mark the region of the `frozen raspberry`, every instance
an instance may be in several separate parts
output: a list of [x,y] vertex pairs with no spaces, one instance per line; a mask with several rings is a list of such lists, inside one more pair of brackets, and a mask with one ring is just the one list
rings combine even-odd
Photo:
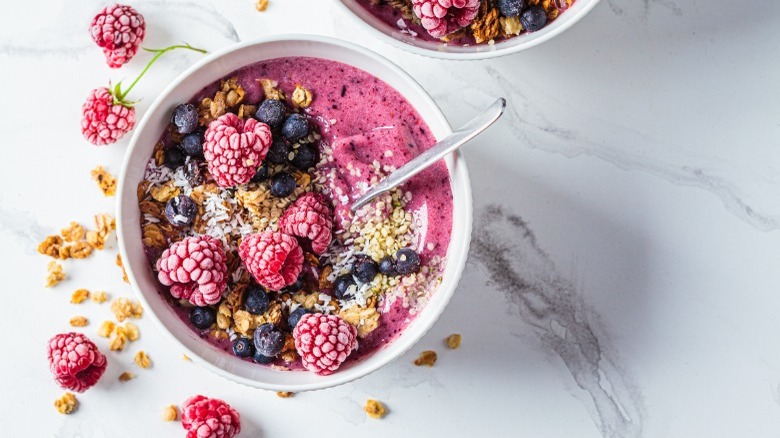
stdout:
[[226,256],[220,241],[208,235],[187,237],[180,241],[172,244],[169,248],[165,250],[157,262],[158,278],[163,285],[170,286],[170,292],[173,297],[187,299],[196,306],[212,305],[219,302],[226,287],[227,275]]
[[236,185],[248,183],[255,174],[269,150],[272,140],[272,136],[269,126],[252,118],[243,120],[233,113],[226,113],[210,123],[205,134],[205,140],[203,145],[204,155],[208,163],[208,169],[221,187],[231,187]]
[[353,350],[357,349],[356,329],[352,326],[337,316],[318,313],[302,315],[293,332],[296,350],[301,357],[303,366],[310,371],[320,375],[330,375],[342,364]]
[[135,109],[116,102],[108,88],[101,87],[92,90],[82,108],[83,115],[81,124],[84,137],[91,143],[95,145],[104,145],[114,143],[135,126]]
[[106,7],[95,16],[90,26],[90,34],[97,45],[102,48],[108,65],[112,68],[118,68],[129,61],[137,52],[139,47],[145,36],[145,22],[143,16],[130,6],[115,4]]
[[320,193],[308,192],[297,199],[284,213],[279,221],[279,229],[284,233],[311,240],[312,251],[320,255],[325,252],[332,239],[333,215],[330,205],[324,196]]
[[422,26],[434,37],[440,38],[456,31],[459,29],[469,25],[477,16],[480,4],[480,0],[412,0],[413,7],[413,11],[418,18],[420,18]]
[[81,393],[95,385],[106,370],[107,360],[94,343],[82,334],[71,332],[56,335],[48,341],[47,350],[50,369],[60,387]]
[[240,417],[237,411],[222,400],[210,398],[201,395],[197,395],[186,399],[182,406],[181,415],[182,426],[187,431],[186,438],[232,438],[240,432]]
[[244,237],[239,247],[239,254],[247,268],[258,283],[273,291],[277,291],[296,282],[302,269],[303,257],[303,252],[296,239],[289,235],[280,232],[266,231],[261,233],[251,234]]

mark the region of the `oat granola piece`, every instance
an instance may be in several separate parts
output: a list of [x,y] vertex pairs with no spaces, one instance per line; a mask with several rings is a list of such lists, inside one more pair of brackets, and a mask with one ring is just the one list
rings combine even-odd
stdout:
[[142,317],[143,309],[139,302],[131,300],[125,297],[118,297],[113,300],[111,306],[112,311],[119,322],[123,322],[125,319],[132,318],[138,319]]
[[148,355],[142,350],[140,350],[135,354],[134,359],[135,364],[141,368],[146,369],[151,366],[151,361]]
[[62,396],[55,400],[54,405],[57,410],[60,414],[68,415],[74,412],[78,406],[78,402],[74,394],[70,392],[65,392]]
[[382,402],[372,399],[368,399],[365,404],[364,409],[368,416],[375,419],[380,419],[386,415],[386,409]]
[[479,43],[491,41],[499,35],[501,30],[501,24],[499,20],[500,13],[498,8],[491,6],[490,2],[484,1],[480,4],[478,15],[470,25],[470,28],[477,44]]
[[281,398],[290,398],[294,396],[295,394],[294,392],[284,391],[277,391],[276,395]]
[[256,79],[261,85],[263,89],[265,98],[268,99],[281,100],[285,100],[285,95],[283,91],[278,88],[278,82],[274,80],[270,79]]
[[191,361],[191,358],[187,355],[183,353],[182,355],[182,359],[186,361]]
[[269,0],[256,0],[255,6],[257,11],[262,12],[266,10],[268,8]]
[[437,355],[435,351],[427,350],[422,352],[418,358],[413,361],[416,366],[425,366],[432,367],[435,363],[437,359]]
[[122,271],[123,276],[123,280],[125,283],[129,283],[129,279],[128,278],[127,273],[124,267],[121,255],[117,254],[116,260],[116,264]]
[[110,336],[109,343],[109,349],[112,351],[123,351],[127,341],[127,337],[125,329],[121,326],[116,326]]
[[50,235],[45,238],[44,241],[39,244],[37,248],[38,252],[41,254],[47,255],[54,258],[59,258],[60,251],[63,241],[61,237],[57,235]]
[[523,28],[518,16],[512,17],[500,17],[499,21],[500,21],[502,36],[506,37],[519,35],[522,32]]
[[299,84],[298,84],[292,94],[292,98],[291,98],[293,105],[299,108],[307,108],[311,105],[313,98],[311,91]]
[[126,322],[124,328],[128,341],[135,341],[140,338],[140,334],[139,329],[137,325],[131,322]]
[[60,233],[65,242],[76,242],[81,241],[84,237],[85,233],[85,229],[81,225],[76,222],[71,222],[68,227],[62,229]]
[[461,335],[456,333],[457,334],[452,334],[446,338],[445,342],[450,349],[458,349],[461,343]]
[[70,303],[74,304],[79,304],[83,302],[88,298],[90,293],[87,289],[79,289],[75,291],[74,291],[71,297]]
[[152,198],[156,201],[162,203],[167,203],[171,199],[177,196],[181,193],[181,190],[175,186],[175,180],[170,180],[163,184],[159,185],[155,185],[151,187],[150,192]]
[[137,376],[129,371],[125,371],[119,375],[118,380],[121,382],[126,382],[135,378]]
[[176,405],[169,405],[162,410],[161,417],[162,420],[168,422],[175,421],[178,417],[178,411]]
[[241,104],[238,109],[236,113],[240,119],[246,119],[250,118],[254,116],[257,110],[257,106],[248,104]]
[[48,272],[45,287],[52,287],[56,285],[65,279],[66,275],[62,267],[62,265],[55,261],[51,261],[47,268]]
[[89,294],[92,301],[96,303],[101,304],[106,301],[107,301],[107,295],[105,291],[96,291]]
[[72,244],[67,247],[69,251],[69,256],[75,259],[83,259],[89,257],[92,253],[94,248],[86,241],[80,241]]
[[338,316],[356,328],[357,330],[358,337],[364,338],[370,333],[378,327],[379,314],[375,308],[370,306],[364,307],[355,305],[338,313]]
[[115,326],[114,322],[113,322],[109,320],[105,320],[101,325],[97,332],[98,336],[106,338],[110,337],[114,330]]
[[101,166],[97,166],[96,168],[91,171],[92,178],[98,183],[99,187],[105,196],[114,196],[116,192],[117,185],[117,181],[115,177],[108,172]]
[[82,316],[73,316],[69,321],[70,326],[75,327],[84,327],[88,325],[88,320],[86,317]]
[[92,247],[99,250],[103,249],[106,241],[113,230],[115,230],[115,219],[111,214],[96,214],[94,218],[96,229],[95,231],[88,231],[86,239]]

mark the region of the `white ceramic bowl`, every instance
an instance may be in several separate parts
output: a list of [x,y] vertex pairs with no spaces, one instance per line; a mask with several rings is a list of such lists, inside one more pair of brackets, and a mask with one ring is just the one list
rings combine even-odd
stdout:
[[466,47],[449,45],[439,42],[423,40],[401,32],[397,26],[388,24],[372,14],[354,0],[333,0],[338,4],[362,27],[375,35],[381,40],[400,49],[421,55],[437,58],[460,60],[469,60],[493,58],[515,53],[540,44],[563,32],[581,19],[597,4],[600,0],[576,0],[570,8],[563,12],[547,26],[537,32],[527,33],[490,45],[486,44],[473,45]]
[[136,187],[143,177],[145,166],[159,137],[169,121],[169,114],[177,104],[188,100],[205,86],[246,65],[266,59],[294,56],[318,57],[342,62],[360,68],[382,79],[401,93],[426,121],[436,138],[440,139],[451,132],[451,127],[434,101],[409,75],[383,57],[350,43],[326,37],[292,35],[259,39],[235,45],[209,56],[183,73],[158,96],[135,129],[123,166],[119,184],[120,199],[117,215],[117,229],[120,249],[130,281],[150,317],[157,322],[175,345],[197,362],[221,376],[254,387],[273,390],[301,391],[320,389],[345,383],[371,373],[405,352],[425,334],[444,309],[455,289],[466,261],[471,234],[472,212],[470,184],[463,157],[454,154],[446,159],[451,178],[453,198],[453,226],[442,283],[425,308],[397,339],[359,362],[346,364],[331,376],[320,376],[304,371],[279,371],[238,359],[203,340],[180,320],[156,290],[156,276],[147,263],[141,242],[140,215],[136,195]]

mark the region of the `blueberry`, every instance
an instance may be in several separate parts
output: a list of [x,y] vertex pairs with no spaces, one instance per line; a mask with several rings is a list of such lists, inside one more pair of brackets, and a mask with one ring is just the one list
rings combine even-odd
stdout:
[[415,251],[409,248],[404,248],[397,251],[395,264],[396,270],[400,275],[405,275],[418,272],[421,264],[419,256]]
[[175,127],[177,132],[181,134],[188,134],[194,132],[198,125],[198,116],[197,111],[194,105],[188,103],[177,105],[172,114],[171,122]]
[[194,157],[202,157],[203,153],[203,148],[201,135],[198,133],[192,133],[184,136],[181,141],[179,147],[186,155]]
[[243,358],[251,357],[255,355],[255,348],[250,339],[241,337],[235,340],[233,344],[233,351],[236,356]]
[[165,150],[164,157],[164,165],[172,169],[175,169],[181,166],[185,163],[185,155],[179,148],[175,147],[170,147]]
[[307,119],[301,115],[296,113],[289,116],[284,122],[281,129],[282,134],[289,142],[296,142],[309,134],[309,124]]
[[303,315],[310,313],[310,311],[303,307],[298,307],[293,311],[289,314],[287,322],[288,324],[288,328],[292,331],[297,325]]
[[379,272],[379,265],[369,256],[361,254],[356,256],[355,261],[352,266],[352,271],[355,278],[362,283],[368,283],[372,281]]
[[286,172],[279,172],[273,176],[271,180],[270,191],[273,196],[283,198],[281,197],[286,197],[293,193],[296,187],[296,182],[293,176]]
[[198,212],[198,206],[189,196],[180,195],[170,199],[165,206],[165,214],[169,222],[173,225],[178,227],[191,225],[193,222]]
[[284,289],[288,292],[297,292],[303,289],[305,285],[305,281],[303,277],[304,276],[299,276],[295,282],[291,285]]
[[385,256],[380,260],[379,265],[379,271],[383,274],[389,276],[395,276],[399,274],[396,270],[395,262],[392,256]]
[[274,361],[276,357],[270,356],[265,356],[256,351],[253,357],[253,359],[256,363],[263,364],[268,364]]
[[337,298],[342,300],[350,298],[354,295],[354,291],[349,290],[351,286],[355,286],[356,284],[353,278],[352,274],[345,274],[336,278],[334,285],[334,294]]
[[254,343],[257,353],[270,357],[276,357],[281,351],[285,342],[285,334],[273,324],[267,323],[260,326],[255,330],[254,337]]
[[537,5],[529,8],[522,12],[520,16],[520,21],[524,29],[529,32],[537,31],[543,28],[547,22],[547,15],[542,6]]
[[190,312],[189,318],[191,322],[196,328],[201,329],[208,329],[216,320],[216,311],[211,307],[194,307]]
[[253,177],[252,176],[251,182],[258,183],[267,180],[269,176],[269,172],[268,167],[266,164],[262,164],[258,169]]
[[497,0],[497,5],[501,14],[506,17],[513,17],[519,15],[525,6],[525,0]]
[[273,140],[273,141],[266,156],[267,160],[274,164],[283,164],[289,162],[289,156],[291,149],[289,145],[281,138],[278,138]]
[[295,167],[303,171],[305,171],[315,166],[317,162],[317,148],[312,144],[303,144],[296,150],[291,162]]
[[283,101],[274,99],[267,99],[261,103],[256,112],[255,116],[259,121],[267,124],[272,128],[277,128],[282,122],[284,118],[286,110],[286,107]]
[[193,187],[203,184],[203,180],[198,162],[194,160],[190,159],[185,161],[184,174],[189,184]]
[[252,284],[247,289],[244,300],[245,307],[248,312],[256,315],[264,313],[268,308],[270,301],[267,293],[260,285]]

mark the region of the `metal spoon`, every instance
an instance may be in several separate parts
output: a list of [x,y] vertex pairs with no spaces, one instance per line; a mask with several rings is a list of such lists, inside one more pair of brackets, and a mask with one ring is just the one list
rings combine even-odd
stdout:
[[388,191],[398,186],[481,133],[495,122],[503,114],[507,101],[503,98],[499,98],[484,112],[474,118],[427,150],[393,172],[376,185],[370,189],[352,204],[351,209],[354,212],[378,195]]

